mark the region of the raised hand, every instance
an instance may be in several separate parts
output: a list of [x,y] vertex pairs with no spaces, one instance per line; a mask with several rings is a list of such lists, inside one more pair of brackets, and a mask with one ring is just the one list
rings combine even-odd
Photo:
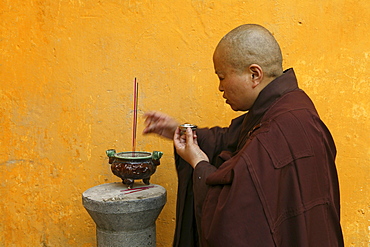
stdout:
[[143,134],[155,133],[159,135],[172,140],[176,129],[179,124],[176,120],[166,114],[160,112],[152,111],[144,114],[145,120],[145,127],[143,131]]

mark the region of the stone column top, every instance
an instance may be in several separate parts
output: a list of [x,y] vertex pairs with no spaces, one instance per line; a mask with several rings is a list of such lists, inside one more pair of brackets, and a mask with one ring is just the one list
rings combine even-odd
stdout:
[[134,188],[128,190],[127,186],[122,183],[117,182],[115,183],[110,183],[98,185],[87,190],[82,194],[83,203],[86,208],[95,211],[104,211],[108,213],[110,211],[117,213],[149,210],[165,204],[166,200],[166,190],[162,186],[154,184],[146,185],[137,185],[136,183]]

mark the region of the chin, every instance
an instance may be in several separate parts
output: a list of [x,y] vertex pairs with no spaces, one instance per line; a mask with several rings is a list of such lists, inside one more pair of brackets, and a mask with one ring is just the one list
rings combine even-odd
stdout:
[[242,110],[238,108],[238,107],[227,102],[227,103],[233,111],[242,111]]
[[233,111],[239,111],[239,109],[231,105],[230,106]]
[[230,105],[231,109],[234,111],[240,111],[244,112],[245,111],[249,111],[247,110],[242,109],[235,107],[234,107]]

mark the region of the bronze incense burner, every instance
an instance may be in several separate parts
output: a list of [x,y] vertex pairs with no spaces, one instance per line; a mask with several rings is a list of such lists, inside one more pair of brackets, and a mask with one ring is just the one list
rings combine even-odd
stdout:
[[114,175],[119,176],[122,180],[123,184],[127,185],[130,190],[133,185],[135,179],[142,179],[145,184],[148,185],[150,178],[155,172],[158,165],[160,165],[160,158],[162,157],[163,153],[159,151],[147,152],[124,152],[116,153],[116,150],[110,149],[105,152],[109,158],[109,164],[111,164],[111,169]]

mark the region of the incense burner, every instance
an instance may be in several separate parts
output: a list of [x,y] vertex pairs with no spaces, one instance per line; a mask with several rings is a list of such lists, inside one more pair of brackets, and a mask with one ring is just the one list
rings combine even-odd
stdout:
[[162,157],[163,153],[159,151],[147,152],[124,152],[116,153],[116,150],[110,149],[105,152],[109,158],[109,164],[111,164],[111,169],[114,175],[119,176],[122,180],[123,184],[127,185],[130,190],[133,185],[135,179],[142,179],[144,183],[148,185],[150,178],[155,172],[158,165],[160,165],[160,158]]

